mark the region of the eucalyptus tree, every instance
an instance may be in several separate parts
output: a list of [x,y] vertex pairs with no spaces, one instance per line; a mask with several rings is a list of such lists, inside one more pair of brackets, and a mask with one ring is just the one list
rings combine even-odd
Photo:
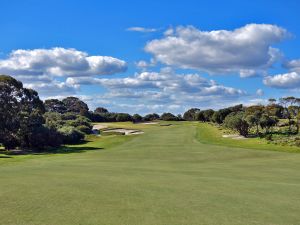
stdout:
[[34,141],[33,143],[34,136],[37,130],[40,130],[44,122],[43,118],[43,114],[45,110],[43,103],[40,99],[37,92],[30,89],[24,88],[22,82],[18,81],[12,77],[5,75],[0,75],[0,143],[2,143],[6,149],[10,149],[14,148],[18,146],[26,147],[30,147],[34,146]]

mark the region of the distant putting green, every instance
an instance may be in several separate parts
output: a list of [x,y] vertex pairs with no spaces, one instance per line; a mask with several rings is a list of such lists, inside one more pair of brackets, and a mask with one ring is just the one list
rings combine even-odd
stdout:
[[[263,144],[261,151],[256,140],[223,140],[216,129],[204,124],[185,122],[175,122],[170,126],[150,125],[123,123],[108,124],[113,127],[143,130],[145,134],[128,136],[122,135],[98,137],[90,137],[85,145],[72,146],[62,154],[17,156],[9,157],[0,154],[0,224],[7,225],[300,225],[300,154],[284,147],[276,147],[275,151],[264,151],[275,146]],[[286,149],[291,152],[279,152]]]

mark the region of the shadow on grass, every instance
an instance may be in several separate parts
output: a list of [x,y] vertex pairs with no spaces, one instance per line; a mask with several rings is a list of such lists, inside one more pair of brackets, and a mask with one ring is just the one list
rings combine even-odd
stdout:
[[99,147],[95,147],[81,146],[91,141],[83,141],[76,145],[62,146],[58,148],[49,148],[42,150],[38,149],[38,150],[29,149],[23,150],[13,150],[2,152],[2,154],[6,154],[1,156],[0,157],[1,158],[12,158],[12,156],[23,155],[39,155],[58,154],[62,154],[79,153],[88,152],[86,151],[102,150],[103,148]]
[[43,152],[39,153],[34,153],[37,154],[63,154],[76,153],[80,153],[93,150],[101,150],[104,148],[94,147],[90,147],[78,146],[74,145],[72,146],[64,146],[59,148],[52,151]]
[[10,156],[6,155],[2,155],[1,157],[0,155],[0,159],[3,158],[13,158]]

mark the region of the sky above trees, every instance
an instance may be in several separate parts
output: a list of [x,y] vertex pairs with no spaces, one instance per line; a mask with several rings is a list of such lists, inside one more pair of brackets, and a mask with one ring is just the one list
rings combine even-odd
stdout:
[[180,113],[191,107],[210,108],[220,108],[239,103],[249,104],[264,103],[270,98],[277,98],[290,95],[298,96],[300,83],[300,48],[299,1],[217,1],[201,2],[192,0],[184,1],[88,1],[17,1],[13,0],[0,2],[1,11],[0,20],[1,33],[0,40],[0,74],[9,74],[22,81],[25,87],[36,89],[43,99],[76,96],[88,103],[91,109],[101,105],[111,111],[136,113],[167,112]]

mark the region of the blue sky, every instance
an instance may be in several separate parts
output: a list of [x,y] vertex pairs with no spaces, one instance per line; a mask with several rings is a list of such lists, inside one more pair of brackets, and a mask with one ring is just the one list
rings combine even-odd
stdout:
[[195,1],[191,0],[181,1],[55,1],[2,1],[0,4],[1,11],[0,18],[1,33],[0,38],[0,73],[10,74],[24,82],[25,86],[38,90],[42,98],[62,97],[72,95],[78,96],[87,102],[92,110],[97,106],[105,106],[111,111],[135,112],[144,113],[170,111],[178,114],[190,107],[209,108],[217,108],[239,103],[252,104],[265,102],[267,98],[291,95],[299,96],[300,74],[300,30],[299,1]]

